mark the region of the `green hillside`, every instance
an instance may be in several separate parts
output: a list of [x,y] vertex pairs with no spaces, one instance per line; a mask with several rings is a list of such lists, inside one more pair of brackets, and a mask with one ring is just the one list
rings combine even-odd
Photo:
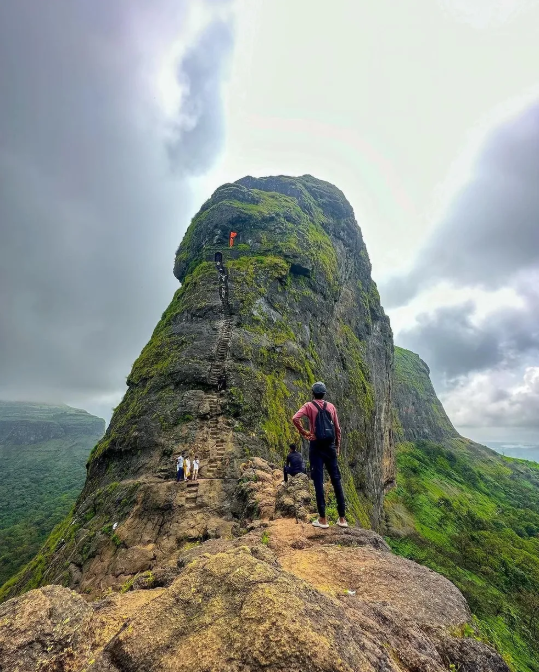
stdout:
[[83,411],[65,406],[0,401],[0,459],[2,466],[0,470],[0,586],[34,556],[54,526],[66,516],[79,494],[85,480],[85,463],[94,444],[104,433],[104,421]]
[[[487,448],[462,438],[449,438],[437,442],[416,438],[412,441],[404,429],[404,441],[397,446],[398,486],[385,499],[385,509],[388,541],[396,552],[440,572],[456,584],[465,595],[477,620],[478,632],[497,645],[518,672],[539,672],[539,464],[501,456]],[[402,378],[395,381],[396,386],[412,385],[417,389],[417,381]],[[413,374],[428,379],[428,370],[416,368]],[[414,438],[418,435],[420,424],[414,423]],[[406,390],[401,390],[397,398],[407,397]],[[409,365],[411,352],[404,351]],[[425,434],[432,434],[432,427],[426,427]]]

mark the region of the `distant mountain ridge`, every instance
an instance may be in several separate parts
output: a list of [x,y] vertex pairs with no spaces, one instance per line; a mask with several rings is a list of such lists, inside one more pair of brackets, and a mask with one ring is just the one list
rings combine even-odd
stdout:
[[79,493],[85,479],[85,464],[92,448],[105,432],[105,421],[82,410],[67,406],[29,402],[0,401],[0,459],[2,466],[0,473],[0,585],[12,575],[33,556],[52,529],[69,511]]
[[460,437],[458,433],[452,424],[435,392],[430,379],[430,370],[426,363],[416,354],[403,348],[395,346],[395,360],[393,399],[394,406],[397,410],[402,430],[402,439],[406,441],[414,441],[420,439],[439,441]]
[[474,614],[481,635],[496,643],[514,670],[521,672],[539,672],[539,624],[537,619],[539,586],[539,464],[503,456],[487,447],[460,436],[451,423],[431,384],[428,367],[415,353],[396,347],[393,397],[397,419],[397,487],[385,498],[386,536],[394,552],[425,565],[449,578],[464,594]]
[[104,421],[82,410],[63,405],[46,404],[33,402],[5,401],[0,400],[0,444],[8,445],[26,445],[58,438],[73,436],[83,436],[100,437],[104,431]]

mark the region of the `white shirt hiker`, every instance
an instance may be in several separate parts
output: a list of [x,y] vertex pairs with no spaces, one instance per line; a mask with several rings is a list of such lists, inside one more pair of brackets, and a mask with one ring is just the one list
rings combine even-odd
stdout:
[[179,471],[183,469],[183,466],[184,460],[183,456],[179,456],[177,459],[177,471]]
[[199,460],[197,459],[196,458],[193,462],[193,471],[198,472],[199,466]]

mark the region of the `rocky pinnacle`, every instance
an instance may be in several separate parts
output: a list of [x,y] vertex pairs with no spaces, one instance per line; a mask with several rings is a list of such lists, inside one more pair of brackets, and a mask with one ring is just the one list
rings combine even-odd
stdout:
[[[124,584],[140,574],[175,562],[188,544],[215,537],[229,537],[241,532],[245,508],[237,489],[245,461],[258,456],[280,469],[290,442],[297,441],[307,458],[307,451],[289,418],[309,397],[314,380],[325,380],[329,399],[338,407],[343,433],[341,465],[349,519],[364,527],[380,528],[384,493],[395,481],[392,427],[393,336],[380,302],[360,228],[344,195],[335,186],[307,175],[300,177],[245,178],[219,188],[194,217],[176,254],[174,272],[181,284],[128,376],[126,394],[115,412],[105,435],[89,457],[86,484],[71,516],[55,531],[40,554],[10,588],[7,595],[56,581],[92,594]],[[179,452],[200,458],[200,481],[188,484],[175,482],[175,457]]]

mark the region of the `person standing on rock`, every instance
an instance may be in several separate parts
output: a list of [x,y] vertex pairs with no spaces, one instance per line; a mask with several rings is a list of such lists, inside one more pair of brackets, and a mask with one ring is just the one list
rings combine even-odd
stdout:
[[[348,527],[345,517],[345,501],[340,472],[337,459],[340,452],[341,431],[336,408],[331,403],[324,401],[327,386],[322,382],[317,382],[312,386],[313,400],[304,404],[292,418],[292,422],[301,434],[310,441],[309,456],[312,477],[315,487],[317,507],[319,518],[312,523],[314,527],[329,528],[325,512],[324,479],[323,470],[325,466],[329,474],[336,498],[339,517],[337,524],[342,527]],[[305,416],[309,422],[308,432],[301,421]]]
[[177,482],[183,480],[183,476],[184,458],[182,454],[181,454],[176,457]]
[[191,462],[189,456],[187,456],[184,461],[184,466],[183,464],[184,472],[184,480],[187,481],[190,474],[191,464]]

